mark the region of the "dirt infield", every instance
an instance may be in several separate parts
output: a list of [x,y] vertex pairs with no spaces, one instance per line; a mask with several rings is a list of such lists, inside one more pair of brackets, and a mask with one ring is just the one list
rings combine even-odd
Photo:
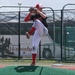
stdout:
[[0,68],[3,68],[7,66],[8,65],[2,64],[0,64]]
[[[67,69],[71,70],[75,70],[75,63],[60,63],[53,61],[49,61],[45,60],[43,61],[42,59],[40,62],[39,60],[36,64],[36,66],[46,66],[50,67],[48,66],[55,68]],[[4,61],[0,61],[0,68],[3,68],[7,66],[21,66],[19,65],[24,66],[29,66],[31,62],[31,60],[26,60],[20,61],[16,61],[6,60],[2,60]]]
[[75,65],[52,65],[53,68],[58,68],[71,70],[75,70]]

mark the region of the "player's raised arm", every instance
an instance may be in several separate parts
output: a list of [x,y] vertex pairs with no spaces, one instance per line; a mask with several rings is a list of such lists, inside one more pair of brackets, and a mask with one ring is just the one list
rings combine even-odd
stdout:
[[45,18],[43,19],[47,18],[46,14],[42,12],[43,6],[42,4],[36,4],[35,9],[36,7],[37,14],[40,14],[42,18]]

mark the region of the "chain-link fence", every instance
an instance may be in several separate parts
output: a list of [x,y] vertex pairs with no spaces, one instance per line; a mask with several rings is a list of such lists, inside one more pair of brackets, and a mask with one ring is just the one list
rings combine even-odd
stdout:
[[75,9],[75,4],[67,4],[65,5],[64,5],[62,9],[62,12],[61,15],[62,13],[61,17],[62,15],[61,22],[62,27],[61,25],[62,32],[61,30],[62,34],[61,33],[62,38],[61,42],[62,44],[61,48],[62,50],[62,60],[65,61],[74,61],[75,59],[75,11],[74,7]]
[[[0,10],[4,9],[6,9],[1,12],[0,13],[0,27],[1,25],[0,30],[0,56],[4,58],[14,58],[21,59],[19,58],[27,59],[31,59],[31,55],[32,43],[31,41],[32,37],[28,40],[27,38],[26,40],[25,33],[25,32],[29,30],[31,27],[33,23],[32,21],[26,22],[24,22],[24,19],[29,12],[28,9],[31,7],[26,7],[22,6],[20,9],[18,6],[2,6]],[[44,58],[50,59],[54,58],[55,54],[55,41],[54,43],[55,37],[55,21],[54,23],[55,19],[54,10],[52,8],[48,7],[44,7],[43,12],[45,12],[47,15],[47,20],[49,27],[48,26],[49,32],[49,33],[47,37],[42,38],[41,43],[38,48],[38,51],[37,58],[41,59],[41,58],[45,59]],[[11,8],[12,10],[11,12],[8,8]],[[48,48],[45,47],[47,46]],[[6,10],[7,8],[7,12]]]
[[[48,7],[44,7],[43,12],[45,12],[47,16],[47,20],[49,33],[47,37],[43,37],[40,44],[39,45],[38,49],[37,58],[42,59],[48,59],[52,60],[51,59],[63,61],[70,60],[75,60],[75,46],[74,48],[75,42],[75,26],[74,28],[75,24],[75,9],[69,9],[55,10],[51,9],[53,8]],[[32,39],[32,35],[31,37],[28,41],[25,36],[25,32],[29,30],[31,27],[33,23],[32,21],[26,22],[24,22],[24,19],[29,12],[30,11],[28,11],[30,7],[22,6],[21,8],[17,6],[4,6],[0,8],[1,12],[0,13],[0,57],[2,58],[9,59],[7,58],[12,59],[12,58],[23,59],[31,59],[32,41],[31,43]],[[10,10],[9,8],[11,8],[11,12]]]

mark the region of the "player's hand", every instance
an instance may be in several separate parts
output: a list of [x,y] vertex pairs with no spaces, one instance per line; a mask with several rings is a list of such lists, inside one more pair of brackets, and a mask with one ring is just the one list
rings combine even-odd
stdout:
[[30,35],[27,31],[25,34],[27,39],[31,38],[30,37]]

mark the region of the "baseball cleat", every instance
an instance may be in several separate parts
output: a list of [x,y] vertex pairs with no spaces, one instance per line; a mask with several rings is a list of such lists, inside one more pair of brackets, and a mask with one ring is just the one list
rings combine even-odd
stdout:
[[35,66],[35,62],[34,64],[32,61],[31,66]]

